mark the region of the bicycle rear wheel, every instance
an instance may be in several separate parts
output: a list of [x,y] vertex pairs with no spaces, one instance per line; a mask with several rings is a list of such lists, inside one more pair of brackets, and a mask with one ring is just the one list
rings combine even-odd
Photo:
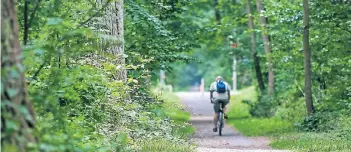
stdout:
[[218,125],[219,133],[220,137],[222,135],[223,123],[223,112],[220,112],[219,115]]

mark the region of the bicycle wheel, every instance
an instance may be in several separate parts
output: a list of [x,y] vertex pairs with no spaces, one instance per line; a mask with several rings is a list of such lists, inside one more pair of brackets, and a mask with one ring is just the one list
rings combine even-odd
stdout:
[[219,115],[218,125],[219,133],[220,137],[222,135],[223,123],[223,112],[220,112]]

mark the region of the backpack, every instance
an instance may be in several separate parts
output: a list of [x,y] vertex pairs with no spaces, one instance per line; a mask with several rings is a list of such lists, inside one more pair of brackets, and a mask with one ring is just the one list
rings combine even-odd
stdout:
[[220,93],[225,93],[226,91],[226,86],[223,81],[219,81],[218,83],[217,81],[217,92]]

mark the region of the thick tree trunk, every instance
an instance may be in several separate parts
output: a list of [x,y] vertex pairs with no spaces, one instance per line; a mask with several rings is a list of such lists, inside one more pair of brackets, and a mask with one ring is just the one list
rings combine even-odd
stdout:
[[304,17],[303,15],[304,34],[303,40],[304,56],[304,61],[305,79],[305,98],[308,115],[310,115],[314,112],[314,108],[312,98],[311,79],[311,62],[310,60],[311,54],[309,46],[309,7],[308,0],[304,0],[303,2],[303,6],[304,10],[303,9]]
[[215,14],[217,25],[221,25],[221,17],[220,12],[218,6],[218,0],[214,0],[214,6]]
[[256,36],[254,31],[253,30],[254,25],[253,21],[253,17],[251,13],[250,2],[251,4],[250,0],[247,0],[247,11],[249,22],[248,20],[248,25],[249,29],[251,32],[251,43],[252,43],[251,47],[252,55],[253,57],[255,70],[259,88],[261,92],[263,92],[265,88],[262,77],[260,65],[260,61],[258,55],[257,57],[256,44]]
[[[118,59],[116,64],[121,68],[116,70],[116,79],[126,81],[127,77],[127,73],[125,64],[124,51],[124,29],[123,16],[124,12],[123,5],[124,4],[123,0],[118,0],[116,1],[110,2],[110,4],[106,7],[103,21],[106,26],[107,30],[109,30],[109,32],[105,34],[107,34],[116,37],[119,39],[120,43],[114,44],[107,49],[107,52],[111,54],[117,58]],[[97,3],[102,4],[101,6],[103,6],[104,2],[104,0],[97,0]]]
[[1,57],[1,65],[2,75],[1,82],[3,86],[1,94],[1,140],[2,148],[6,149],[6,147],[11,145],[17,148],[15,151],[26,151],[27,144],[36,142],[35,138],[30,131],[34,126],[34,113],[32,105],[28,98],[27,86],[26,84],[22,62],[22,57],[20,44],[18,34],[18,26],[15,5],[15,0],[2,0],[1,4],[1,50],[2,48]]
[[268,94],[271,95],[274,93],[274,77],[273,66],[271,58],[270,42],[268,32],[268,28],[267,19],[265,16],[261,15],[261,11],[263,11],[264,10],[262,2],[262,0],[256,0],[257,11],[259,12],[261,25],[263,28],[262,32],[262,36],[264,47],[265,52],[267,57],[268,73]]
[[112,54],[118,58],[118,60],[117,64],[121,65],[122,67],[121,69],[117,70],[117,79],[120,80],[126,81],[127,79],[127,73],[125,64],[124,51],[124,27],[123,16],[124,12],[123,5],[124,4],[123,0],[116,0],[118,1],[112,3],[110,7],[110,15],[111,15],[107,20],[111,31],[111,35],[119,37],[119,38],[122,43],[118,45],[114,46],[109,50],[111,54]]

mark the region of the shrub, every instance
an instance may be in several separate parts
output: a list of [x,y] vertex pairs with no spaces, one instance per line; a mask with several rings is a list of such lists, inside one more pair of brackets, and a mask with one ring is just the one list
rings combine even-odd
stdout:
[[258,97],[258,101],[243,100],[243,104],[244,103],[250,106],[250,110],[249,111],[252,116],[257,117],[270,117],[274,116],[274,115],[279,104],[278,103],[274,98],[267,95],[262,95]]

